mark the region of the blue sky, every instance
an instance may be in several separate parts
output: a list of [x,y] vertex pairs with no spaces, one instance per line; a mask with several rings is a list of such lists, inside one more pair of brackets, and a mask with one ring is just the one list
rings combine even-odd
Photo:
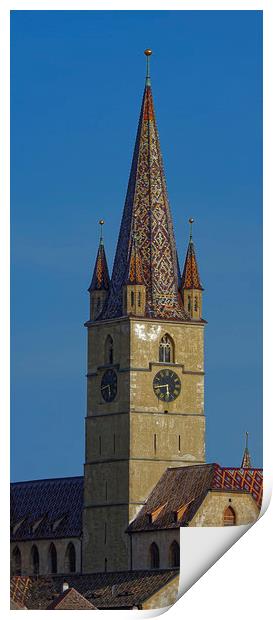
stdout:
[[204,289],[204,316],[208,321],[206,332],[206,372],[207,460],[239,467],[244,444],[244,432],[248,430],[253,465],[262,466],[262,44],[262,12],[253,11],[15,11],[11,15],[11,214],[12,236],[12,372],[11,414],[12,452],[11,474],[13,480],[76,475],[81,475],[84,459],[84,418],[86,414],[86,334],[83,325],[88,316],[88,288],[98,245],[98,219],[105,218],[105,243],[110,267],[113,259],[127,184],[145,78],[145,47],[153,48],[151,67],[153,93],[179,255],[183,264],[188,238],[188,217],[195,217],[194,237]]

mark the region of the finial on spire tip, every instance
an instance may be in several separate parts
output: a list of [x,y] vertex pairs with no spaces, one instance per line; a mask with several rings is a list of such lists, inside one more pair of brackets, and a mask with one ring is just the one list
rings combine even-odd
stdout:
[[194,223],[194,219],[193,218],[189,218],[190,230],[190,242],[192,239],[192,224]]
[[101,227],[100,243],[104,244],[103,243],[103,226],[105,222],[102,218],[100,221],[99,219],[99,223]]
[[150,66],[149,61],[150,57],[152,54],[152,50],[150,49],[146,49],[144,52],[145,56],[146,54],[147,62],[146,80],[146,85],[149,86],[151,85],[150,78]]

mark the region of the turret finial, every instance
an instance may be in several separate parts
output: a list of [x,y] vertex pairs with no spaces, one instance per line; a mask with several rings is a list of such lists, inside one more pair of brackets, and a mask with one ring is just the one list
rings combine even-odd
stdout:
[[194,219],[193,218],[189,218],[190,230],[190,241],[192,241],[192,224],[194,223]]
[[100,238],[100,242],[103,246],[103,227],[105,222],[102,218],[100,221],[99,219],[99,223],[101,228]]
[[241,467],[244,468],[251,468],[251,460],[248,448],[248,440],[249,434],[247,431],[245,434],[245,448],[242,461]]
[[150,76],[150,57],[152,54],[152,50],[150,49],[146,49],[144,52],[144,53],[146,56],[147,61],[146,70],[146,85],[150,86],[151,85]]

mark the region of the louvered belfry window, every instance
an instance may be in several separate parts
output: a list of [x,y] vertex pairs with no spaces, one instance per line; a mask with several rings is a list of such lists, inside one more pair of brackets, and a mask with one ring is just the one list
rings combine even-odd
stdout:
[[161,362],[170,363],[174,361],[174,349],[172,340],[168,334],[165,334],[161,340],[160,342],[159,351],[159,361]]

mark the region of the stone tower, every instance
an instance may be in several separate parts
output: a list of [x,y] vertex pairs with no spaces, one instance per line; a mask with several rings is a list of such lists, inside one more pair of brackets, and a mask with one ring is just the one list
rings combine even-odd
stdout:
[[[86,449],[83,524],[83,572],[127,570],[131,568],[130,540],[125,530],[166,468],[205,462],[204,371],[204,321],[201,317],[201,307],[193,316],[183,304],[185,286],[181,280],[155,116],[149,73],[149,60],[150,50],[146,50],[147,62],[147,74],[131,170],[110,285],[104,248],[99,270],[97,261],[90,291],[91,299],[91,318],[86,324],[88,332],[88,347]],[[98,309],[97,299],[102,293],[103,303]]]

